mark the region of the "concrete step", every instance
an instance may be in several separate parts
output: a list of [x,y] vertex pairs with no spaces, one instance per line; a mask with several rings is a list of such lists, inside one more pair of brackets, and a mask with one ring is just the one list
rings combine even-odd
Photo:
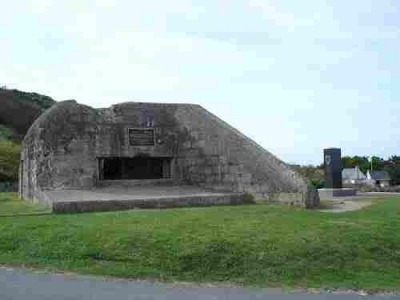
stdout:
[[171,179],[150,179],[146,180],[100,180],[98,184],[99,187],[106,187],[115,186],[130,187],[141,186],[162,185],[173,185],[174,181]]
[[170,197],[136,199],[128,200],[114,199],[94,201],[94,200],[67,202],[56,202],[52,204],[52,211],[55,213],[74,213],[89,212],[110,211],[114,211],[136,209],[160,209],[184,207],[195,207],[219,205],[238,205],[243,204],[242,202],[241,195],[237,194],[217,194],[215,195],[169,196]]
[[154,185],[150,186],[132,186],[124,187],[114,186],[104,187],[88,190],[61,190],[45,191],[46,204],[52,207],[53,212],[58,213],[88,212],[93,211],[111,211],[141,208],[154,208],[158,209],[165,208],[186,207],[220,205],[234,205],[243,204],[242,195],[237,193],[231,193],[211,192],[198,187],[190,186],[171,186]]

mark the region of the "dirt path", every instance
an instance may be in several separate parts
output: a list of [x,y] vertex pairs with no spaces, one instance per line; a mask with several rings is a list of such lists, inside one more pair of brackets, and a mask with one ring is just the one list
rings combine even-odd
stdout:
[[343,197],[338,197],[330,199],[321,199],[322,204],[326,207],[318,210],[323,212],[338,213],[349,211],[353,211],[362,209],[380,201],[381,200],[389,198],[400,198],[400,193],[371,192],[365,193],[358,192],[357,196]]
[[329,208],[327,208],[319,210],[319,211],[324,212],[335,213],[339,213],[348,211],[352,211],[359,210],[365,207],[367,207],[373,204],[373,200],[350,200],[340,201],[334,200],[338,202],[336,203],[332,203]]

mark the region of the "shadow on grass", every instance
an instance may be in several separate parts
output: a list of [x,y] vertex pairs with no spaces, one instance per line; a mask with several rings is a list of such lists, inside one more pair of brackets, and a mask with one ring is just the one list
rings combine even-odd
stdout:
[[34,213],[18,214],[9,214],[1,215],[0,213],[0,218],[4,218],[21,217],[32,217],[41,216],[52,215],[51,211],[46,213]]

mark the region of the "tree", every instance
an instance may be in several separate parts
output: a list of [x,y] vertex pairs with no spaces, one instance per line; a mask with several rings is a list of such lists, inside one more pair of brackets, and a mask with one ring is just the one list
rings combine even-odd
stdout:
[[20,144],[10,141],[0,141],[0,181],[14,181],[18,179],[18,173],[21,147]]
[[367,156],[356,156],[352,157],[348,156],[344,156],[343,158],[342,156],[342,164],[343,168],[353,168],[357,166],[358,166],[363,173],[366,173],[370,168],[370,163]]
[[392,180],[392,183],[396,185],[400,184],[400,156],[392,155],[389,159],[384,162],[385,166],[384,165],[384,170],[388,172]]
[[370,159],[372,159],[372,169],[377,171],[379,170],[383,170],[385,165],[385,160],[382,158],[375,156],[374,156]]
[[388,164],[396,164],[400,165],[400,156],[399,156],[394,155],[390,157],[387,161]]
[[323,165],[317,166],[307,165],[309,166],[303,166],[295,165],[297,166],[292,166],[292,170],[293,169],[303,177],[307,179],[309,183],[317,188],[322,188],[324,184],[324,174]]

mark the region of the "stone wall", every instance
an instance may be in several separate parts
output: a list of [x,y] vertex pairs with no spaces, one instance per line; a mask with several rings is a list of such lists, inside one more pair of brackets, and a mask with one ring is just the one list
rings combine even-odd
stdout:
[[[133,157],[139,155],[172,158],[172,181],[176,184],[182,183],[196,185],[213,190],[220,191],[255,194],[256,198],[304,206],[314,206],[319,200],[307,186],[306,182],[278,159],[260,146],[200,106],[187,104],[123,103],[104,109],[96,109],[78,104],[74,101],[64,101],[56,104],[33,124],[24,140],[23,146],[20,190],[24,198],[40,200],[43,190],[62,189],[85,189],[99,186],[99,174],[98,157]],[[153,128],[155,133],[155,145],[138,147],[129,145],[128,128]]]

